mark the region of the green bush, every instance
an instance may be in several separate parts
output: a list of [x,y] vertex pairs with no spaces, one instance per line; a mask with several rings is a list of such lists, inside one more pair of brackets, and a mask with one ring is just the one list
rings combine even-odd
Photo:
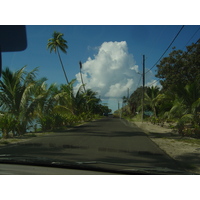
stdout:
[[4,114],[0,116],[0,129],[2,132],[2,137],[4,138],[8,138],[9,136],[9,132],[14,130],[16,125],[16,121],[13,116],[13,115],[8,114]]
[[37,122],[40,124],[42,131],[47,131],[52,130],[53,118],[52,116],[46,115],[47,116],[40,117]]

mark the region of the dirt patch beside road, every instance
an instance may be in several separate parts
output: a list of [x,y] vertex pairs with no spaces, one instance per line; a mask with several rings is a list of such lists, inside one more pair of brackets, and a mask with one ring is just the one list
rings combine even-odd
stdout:
[[164,151],[171,157],[175,160],[179,162],[181,166],[182,166],[188,171],[200,174],[200,144],[196,144],[194,141],[198,139],[194,139],[190,138],[189,140],[186,138],[181,138],[181,136],[176,133],[171,129],[166,127],[162,127],[158,125],[154,125],[150,123],[144,122],[134,122],[137,126],[145,132],[153,142],[154,142]]

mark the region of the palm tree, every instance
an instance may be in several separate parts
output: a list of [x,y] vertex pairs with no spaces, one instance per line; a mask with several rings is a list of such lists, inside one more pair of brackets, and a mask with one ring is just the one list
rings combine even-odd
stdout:
[[56,84],[52,84],[48,87],[46,83],[43,83],[41,86],[37,91],[42,97],[41,101],[38,103],[37,108],[35,114],[37,117],[37,123],[41,125],[41,128],[43,131],[52,130],[59,126],[59,124],[63,124],[63,120],[56,120],[60,115],[56,110],[56,105],[57,107],[59,103],[59,99],[60,91]]
[[70,115],[75,115],[77,116],[81,114],[82,113],[86,112],[90,113],[95,111],[96,104],[97,105],[98,105],[100,101],[100,99],[96,98],[97,93],[92,91],[91,89],[87,89],[86,92],[84,92],[83,85],[80,86],[76,93],[74,92],[73,91],[73,84],[74,84],[76,80],[74,78],[68,85],[64,85],[64,84],[60,86],[60,92],[57,96],[59,100],[59,102],[57,106],[56,105],[56,110],[59,112],[66,113]]
[[153,86],[149,88],[148,88],[145,94],[145,104],[150,106],[153,112],[154,112],[154,116],[157,117],[157,110],[156,108],[158,99],[159,91],[160,91],[158,87],[156,85],[155,87]]
[[81,69],[82,71],[82,65],[81,61],[79,62],[80,68],[80,72],[81,80],[84,90],[85,94],[86,92],[85,85],[83,81],[82,73]]
[[123,103],[124,104],[126,104],[128,102],[128,98],[125,96],[122,97]]
[[87,89],[85,93],[84,94],[86,100],[87,106],[87,110],[90,112],[95,113],[95,111],[101,100],[99,100],[101,99],[96,97],[96,96],[98,93],[91,90],[92,89]]
[[65,35],[59,32],[54,31],[53,35],[51,36],[54,38],[51,38],[48,40],[47,49],[50,49],[50,54],[53,50],[56,53],[58,53],[58,55],[62,68],[65,78],[68,84],[69,84],[69,82],[63,65],[59,50],[60,50],[64,53],[67,53],[66,49],[68,49],[67,42],[63,37]]
[[4,113],[0,114],[0,130],[2,131],[3,137],[4,138],[8,138],[8,136],[9,132],[13,130],[15,126],[16,122],[13,116],[14,115],[12,115],[8,113]]
[[19,70],[15,72],[10,71],[10,70],[11,69],[7,68],[2,72],[2,80],[0,80],[0,99],[1,111],[8,114],[12,115],[16,123],[15,125],[15,129],[19,135],[25,133],[27,128],[28,124],[31,124],[34,118],[34,112],[36,107],[39,102],[40,100],[41,102],[42,95],[37,95],[36,97],[35,93],[37,90],[39,86],[39,84],[46,80],[44,78],[41,82],[35,79],[36,75],[37,68],[36,68],[30,72],[29,73],[25,71],[25,67],[24,67]]
[[51,84],[48,88],[46,83],[45,83],[41,85],[41,86],[37,91],[38,95],[42,95],[42,98],[40,102],[39,102],[37,106],[36,115],[40,118],[44,117],[46,115],[51,115],[55,106],[56,106],[58,101],[56,97],[59,93],[58,89],[56,84]]
[[198,81],[196,81],[190,84],[187,84],[184,88],[180,88],[173,103],[173,105],[169,112],[169,114],[171,117],[178,118],[180,122],[181,121],[187,121],[187,120],[192,122],[192,124],[198,124],[199,126],[199,120],[200,102],[200,90]]

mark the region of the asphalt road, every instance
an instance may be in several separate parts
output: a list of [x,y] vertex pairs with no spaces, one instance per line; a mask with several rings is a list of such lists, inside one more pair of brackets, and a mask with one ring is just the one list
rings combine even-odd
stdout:
[[0,155],[5,154],[9,154],[13,156],[29,156],[39,158],[47,158],[53,160],[60,160],[70,162],[83,164],[84,163],[91,166],[95,166],[108,169],[129,170],[140,168],[150,168],[154,169],[165,168],[178,169],[176,163],[166,154],[136,126],[122,119],[106,117],[102,119],[88,123],[65,132],[54,133],[38,137],[33,138],[29,141],[1,148],[0,149]]

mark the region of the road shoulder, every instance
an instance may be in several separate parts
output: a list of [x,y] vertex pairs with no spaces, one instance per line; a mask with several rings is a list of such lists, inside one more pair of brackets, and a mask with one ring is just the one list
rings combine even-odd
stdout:
[[133,123],[138,127],[144,131],[154,143],[155,143],[172,158],[177,161],[188,171],[200,174],[200,145],[198,144],[192,143],[188,143],[183,141],[180,136],[171,129],[166,127],[162,127],[158,125],[154,125],[150,123],[146,122],[131,122]]

